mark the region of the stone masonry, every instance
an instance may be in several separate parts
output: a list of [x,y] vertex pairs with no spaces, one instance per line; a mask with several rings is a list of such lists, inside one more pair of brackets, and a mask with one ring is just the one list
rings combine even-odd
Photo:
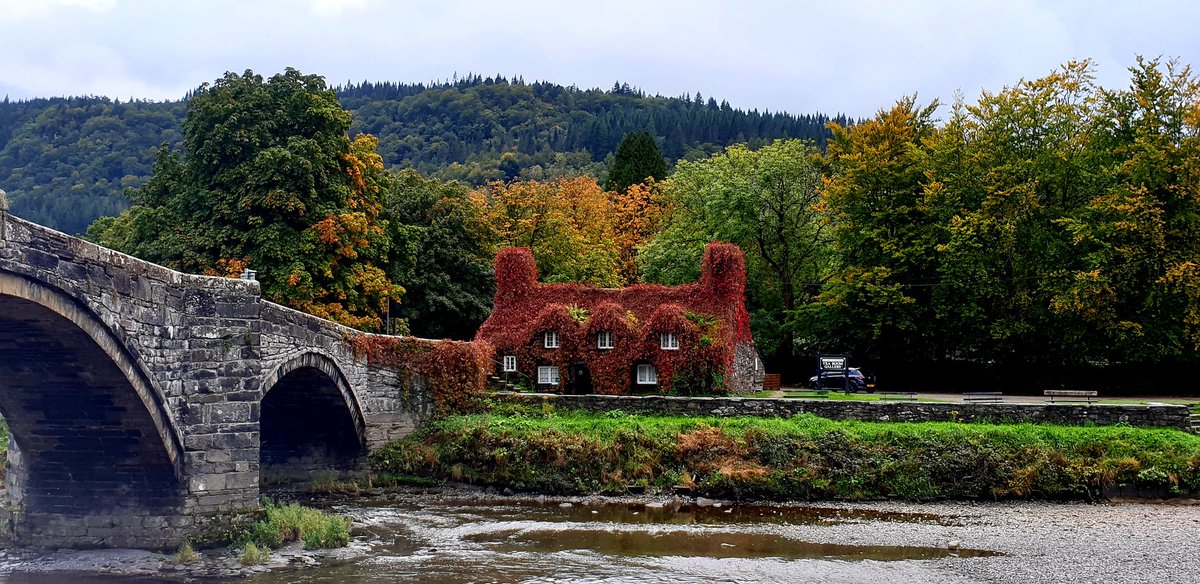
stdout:
[[2,516],[5,534],[17,544],[38,546],[171,548],[188,538],[221,529],[230,515],[257,506],[263,474],[294,478],[322,471],[359,469],[368,449],[409,434],[432,412],[433,404],[420,379],[355,360],[345,340],[351,329],[262,300],[258,282],[182,274],[13,217],[0,211],[0,380],[0,411],[11,434]]
[[496,397],[519,403],[537,405],[549,404],[560,408],[602,412],[618,410],[634,414],[704,416],[728,417],[732,416],[789,417],[804,413],[837,420],[912,422],[943,421],[1013,423],[1048,423],[1072,425],[1110,425],[1123,423],[1135,426],[1162,427],[1190,430],[1189,408],[1181,405],[1124,405],[1065,403],[1060,404],[907,402],[814,400],[776,398],[747,398],[531,394],[505,393]]

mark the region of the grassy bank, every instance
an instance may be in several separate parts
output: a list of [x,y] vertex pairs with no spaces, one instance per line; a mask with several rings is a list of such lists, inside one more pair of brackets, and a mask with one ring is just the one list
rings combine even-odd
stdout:
[[1122,487],[1169,495],[1200,493],[1200,437],[1176,430],[1123,427],[1080,427],[1019,424],[899,423],[840,422],[805,414],[789,419],[654,417],[511,409],[506,412],[452,417],[429,424],[416,434],[372,454],[372,464],[377,471],[506,486],[523,491],[564,494],[623,493],[632,485],[668,490],[679,484],[705,496],[772,499],[966,498],[1095,498],[1106,489]]

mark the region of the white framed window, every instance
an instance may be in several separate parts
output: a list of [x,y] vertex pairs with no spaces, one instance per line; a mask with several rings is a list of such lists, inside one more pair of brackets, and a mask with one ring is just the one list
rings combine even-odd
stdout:
[[660,348],[666,350],[679,350],[679,342],[676,335],[672,333],[660,333]]
[[554,366],[538,366],[538,383],[548,385],[559,385],[560,381],[560,373],[558,367]]
[[560,344],[559,339],[559,333],[556,331],[548,331],[544,333],[544,348],[559,348]]
[[503,356],[502,368],[504,372],[517,372],[517,360],[515,356],[509,355]]
[[614,344],[613,337],[611,331],[600,331],[597,335],[597,349],[614,349]]
[[649,364],[639,364],[636,371],[637,375],[637,384],[642,385],[652,385],[657,384],[657,373],[655,367]]

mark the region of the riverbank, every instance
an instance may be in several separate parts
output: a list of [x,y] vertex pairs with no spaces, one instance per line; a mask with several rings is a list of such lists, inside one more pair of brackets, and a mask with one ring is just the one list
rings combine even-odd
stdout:
[[203,581],[278,584],[302,580],[315,583],[408,581],[438,584],[476,580],[482,572],[497,582],[536,579],[694,583],[717,581],[824,583],[883,581],[920,584],[1104,582],[1188,582],[1200,561],[1200,548],[1186,544],[1200,535],[1200,505],[1180,499],[1173,503],[932,502],[920,503],[900,501],[750,504],[675,495],[605,496],[506,495],[499,489],[449,484],[430,487],[364,490],[357,495],[318,495],[313,501],[355,521],[350,547],[316,555],[293,546],[277,554],[271,564],[246,568],[226,553],[184,567],[173,564],[169,556],[125,550],[58,551],[39,556],[0,555],[0,582],[53,582],[57,584],[164,583]]
[[1200,491],[1200,436],[1172,429],[937,422],[921,423],[885,423],[834,421],[806,414],[789,418],[636,416],[618,412],[596,413],[508,406],[484,414],[453,416],[432,422],[411,436],[372,454],[372,467],[383,476],[412,475],[486,485],[533,493],[584,495],[649,491],[692,493],[709,497],[742,500],[862,500],[896,498],[914,500],[947,499],[986,500],[1035,499],[1094,500],[1110,496],[1181,497]]

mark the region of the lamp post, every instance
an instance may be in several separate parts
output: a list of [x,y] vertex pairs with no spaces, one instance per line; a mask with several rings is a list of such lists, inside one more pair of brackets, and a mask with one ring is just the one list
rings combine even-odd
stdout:
[[6,197],[6,192],[2,189],[0,189],[0,241],[6,241],[6,231],[7,215],[9,207],[8,201]]

